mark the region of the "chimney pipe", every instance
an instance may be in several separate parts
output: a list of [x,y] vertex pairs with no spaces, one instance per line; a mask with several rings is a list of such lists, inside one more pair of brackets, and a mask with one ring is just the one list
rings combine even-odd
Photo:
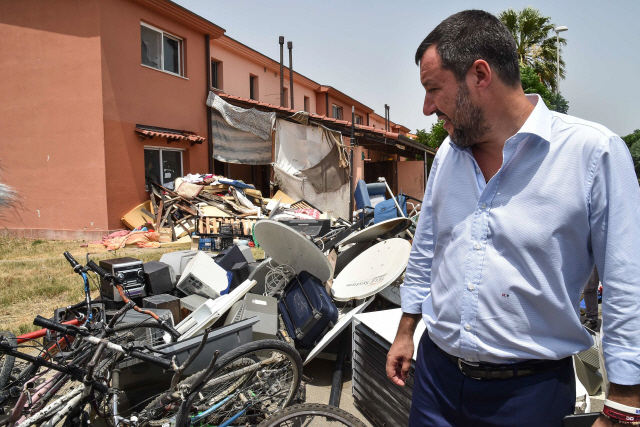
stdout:
[[279,38],[280,50],[280,106],[284,108],[284,92],[283,67],[284,69],[283,62],[283,58],[284,40],[284,36],[280,36]]
[[287,45],[287,46],[289,50],[289,61],[290,83],[290,100],[291,98],[290,107],[288,108],[294,109],[294,103],[293,78],[292,57],[292,42],[288,40]]
[[385,117],[385,131],[389,130],[388,129],[388,121],[387,123],[388,117],[387,118],[388,110],[388,106],[386,103],[384,106],[385,114],[384,119]]
[[387,105],[387,132],[391,132],[391,106],[389,105]]

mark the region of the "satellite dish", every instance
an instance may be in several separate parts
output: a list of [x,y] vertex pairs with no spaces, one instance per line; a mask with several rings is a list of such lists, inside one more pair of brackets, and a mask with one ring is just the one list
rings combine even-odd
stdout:
[[379,292],[379,295],[386,300],[396,305],[401,306],[401,298],[400,287],[404,280],[403,276],[392,283],[388,286],[383,289]]
[[332,297],[338,301],[347,301],[353,299],[361,299],[375,294],[395,281],[402,274],[406,267],[411,249],[411,244],[406,240],[399,238],[393,238],[381,242],[366,250],[345,267],[340,274],[334,281],[332,287]]
[[280,265],[286,265],[292,268],[297,274],[305,270],[323,282],[330,280],[333,276],[333,268],[326,256],[321,252],[319,248],[304,236],[287,226],[279,222],[271,220],[261,220],[256,223],[254,230],[254,234],[256,239],[267,255]]
[[355,315],[361,313],[374,299],[373,297],[366,300],[360,305],[354,308],[340,318],[334,327],[324,335],[324,336],[309,353],[304,361],[303,366],[310,362],[314,358],[336,337],[347,327],[351,324],[352,320]]
[[350,235],[337,244],[336,246],[339,246],[351,243],[358,243],[371,241],[380,238],[393,237],[411,227],[412,221],[407,218],[393,218],[368,227]]

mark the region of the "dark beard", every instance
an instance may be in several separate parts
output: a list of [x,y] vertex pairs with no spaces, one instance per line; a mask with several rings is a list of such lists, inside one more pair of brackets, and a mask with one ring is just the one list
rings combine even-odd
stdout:
[[456,100],[456,111],[454,116],[450,117],[454,128],[450,138],[453,143],[460,147],[469,147],[474,145],[480,143],[488,131],[488,127],[485,123],[483,112],[480,107],[473,104],[469,95],[469,90],[464,81],[458,85]]

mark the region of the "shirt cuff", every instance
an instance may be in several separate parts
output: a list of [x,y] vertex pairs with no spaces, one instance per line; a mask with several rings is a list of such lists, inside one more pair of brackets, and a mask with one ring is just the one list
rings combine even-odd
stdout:
[[422,304],[429,293],[429,290],[425,288],[417,286],[410,286],[400,285],[401,302],[401,306],[403,313],[412,314],[422,314]]
[[606,340],[603,344],[603,352],[605,360],[605,366],[607,374],[607,378],[609,382],[621,385],[631,386],[640,384],[640,359],[638,356],[640,349],[627,347],[622,347],[617,345],[606,343]]

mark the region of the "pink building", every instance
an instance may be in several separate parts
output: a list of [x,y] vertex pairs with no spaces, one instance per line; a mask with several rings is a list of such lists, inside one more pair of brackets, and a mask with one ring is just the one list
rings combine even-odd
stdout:
[[[388,133],[372,109],[329,86],[322,85],[294,71],[293,79],[294,109],[290,109],[289,70],[284,68],[284,100],[280,99],[280,63],[225,35],[224,29],[168,0],[31,0],[27,2],[5,2],[0,17],[0,48],[5,54],[0,61],[0,99],[0,127],[4,130],[0,145],[1,179],[19,192],[22,208],[5,214],[0,223],[15,235],[50,238],[99,238],[107,231],[124,228],[119,217],[149,197],[144,184],[149,175],[165,184],[184,174],[214,171],[253,183],[268,193],[269,173],[267,167],[221,164],[212,160],[212,143],[205,100],[212,89],[232,103],[275,112],[282,118],[297,110],[306,110],[346,135],[350,135],[351,106],[355,107],[358,146],[354,160],[354,177],[361,178],[389,171],[394,189],[403,188],[404,175],[424,177],[422,162],[399,162],[398,152],[412,158],[421,148],[402,136],[410,130],[391,122]],[[422,196],[418,187],[408,194]],[[381,165],[370,168],[366,159]]]

